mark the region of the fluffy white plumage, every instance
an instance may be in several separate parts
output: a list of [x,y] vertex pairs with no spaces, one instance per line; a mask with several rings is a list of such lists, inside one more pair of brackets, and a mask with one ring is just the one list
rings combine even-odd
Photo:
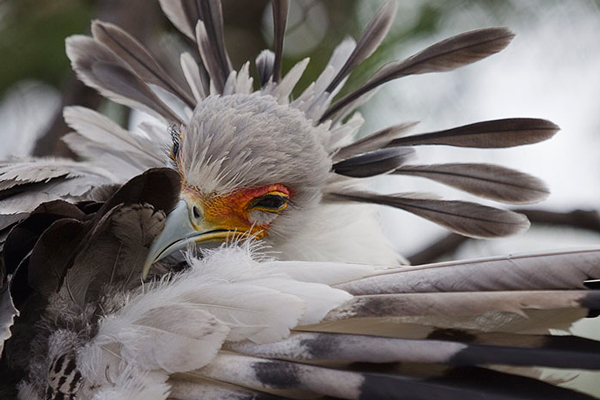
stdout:
[[332,310],[353,297],[349,293],[329,286],[376,273],[380,268],[358,265],[285,263],[264,258],[259,262],[252,258],[250,245],[240,247],[227,247],[206,253],[202,259],[188,257],[190,269],[142,287],[135,293],[122,298],[119,310],[101,317],[94,339],[76,351],[77,366],[86,382],[84,391],[91,398],[107,398],[108,394],[151,391],[158,394],[169,375],[197,370],[211,363],[224,345],[247,340],[259,344],[271,343],[288,337],[291,330],[299,326],[318,323]]

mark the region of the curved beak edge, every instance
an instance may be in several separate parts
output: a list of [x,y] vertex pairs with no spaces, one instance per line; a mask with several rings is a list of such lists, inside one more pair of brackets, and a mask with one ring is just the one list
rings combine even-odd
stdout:
[[192,224],[190,219],[187,202],[181,199],[175,208],[171,213],[166,220],[164,229],[155,239],[148,252],[143,268],[142,275],[144,280],[147,276],[150,268],[153,263],[160,260],[178,250],[185,248],[188,244],[196,241],[203,232],[199,232]]

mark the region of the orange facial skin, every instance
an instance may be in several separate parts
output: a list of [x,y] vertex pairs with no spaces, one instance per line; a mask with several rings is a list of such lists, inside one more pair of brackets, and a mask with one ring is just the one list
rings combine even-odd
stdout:
[[191,200],[193,204],[200,206],[204,214],[204,220],[216,229],[220,229],[238,233],[246,237],[251,236],[257,239],[263,238],[267,233],[268,224],[252,224],[249,219],[249,213],[253,210],[261,210],[260,207],[253,208],[253,203],[256,199],[268,194],[274,194],[290,198],[290,190],[280,183],[257,188],[245,189],[237,190],[225,196],[209,195],[203,194],[188,186],[183,188],[183,194]]

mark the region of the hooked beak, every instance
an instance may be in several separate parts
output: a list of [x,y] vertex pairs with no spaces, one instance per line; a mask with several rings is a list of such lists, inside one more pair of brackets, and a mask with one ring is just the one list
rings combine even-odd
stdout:
[[206,221],[202,215],[194,215],[193,208],[186,200],[180,200],[175,209],[171,212],[166,220],[164,229],[151,245],[144,266],[142,274],[144,280],[147,276],[149,271],[153,263],[160,260],[178,250],[186,248],[189,244],[216,241],[223,241],[232,235],[239,236],[247,236],[247,232],[233,232],[227,229],[220,228]]

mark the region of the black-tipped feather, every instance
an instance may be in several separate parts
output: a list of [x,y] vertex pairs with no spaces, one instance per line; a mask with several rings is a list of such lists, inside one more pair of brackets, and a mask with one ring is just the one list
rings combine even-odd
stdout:
[[375,52],[387,34],[390,28],[395,16],[397,8],[397,0],[392,0],[383,5],[366,27],[357,43],[355,48],[345,63],[328,86],[325,91],[330,93],[334,91],[341,82],[350,74],[352,70]]
[[323,121],[329,118],[338,111],[375,88],[388,81],[409,75],[449,71],[480,60],[500,51],[508,45],[515,35],[507,28],[486,28],[461,34],[437,43],[403,61],[390,63],[381,68],[373,77],[362,86],[335,103],[325,112],[321,119]]
[[[211,80],[215,82],[215,86],[220,94],[222,92],[224,85],[232,69],[225,46],[224,35],[224,27],[221,3],[220,0],[182,0],[182,5],[189,24],[194,27],[195,35],[199,47],[205,64],[210,74]],[[202,26],[200,33],[199,31],[198,24]],[[207,61],[211,63],[211,66],[207,65]]]
[[67,53],[79,78],[89,86],[99,90],[102,94],[119,103],[149,111],[165,118],[167,121],[181,123],[181,119],[163,102],[156,95],[115,53],[103,44],[88,37],[74,36],[67,39]]
[[396,139],[389,143],[388,146],[443,145],[461,147],[484,148],[505,148],[541,142],[552,137],[560,128],[552,122],[543,119],[523,118],[504,119],[487,121],[462,126],[451,129],[408,136]]
[[549,195],[549,191],[544,182],[535,177],[509,168],[488,164],[436,164],[432,165],[406,165],[393,172],[397,175],[406,175],[427,178],[478,196],[510,204],[529,204],[541,201]]
[[196,30],[196,37],[199,51],[202,61],[206,68],[210,77],[211,82],[214,86],[218,93],[222,93],[227,79],[224,75],[218,60],[215,56],[204,23],[199,20]]
[[289,0],[272,0],[273,21],[274,27],[274,50],[275,56],[272,74],[274,82],[279,82],[281,78],[281,70],[283,54],[284,35],[285,33],[287,18],[289,7]]
[[[230,61],[225,47],[222,8],[219,0],[160,0],[161,7],[172,23],[183,33],[191,39],[197,41],[203,57],[203,61],[218,92],[221,93],[225,82],[232,69]],[[203,34],[199,38],[197,25],[201,20],[203,27]],[[211,62],[210,68],[206,63]]]
[[117,26],[112,24],[99,21],[94,21],[92,25],[92,33],[94,38],[108,47],[118,56],[129,65],[139,78],[148,83],[154,84],[175,95],[193,109],[196,105],[192,95],[180,87],[164,70],[144,46],[138,41],[126,32]]
[[310,332],[300,332],[274,344],[263,345],[249,342],[233,343],[227,345],[227,349],[251,356],[299,362],[340,365],[351,363],[409,363],[438,364],[462,366],[504,365],[519,366],[540,366],[557,368],[600,369],[600,342],[572,336],[549,336],[537,335],[525,336],[525,340],[529,340],[528,346],[507,343],[487,344],[472,343],[455,340],[427,338],[423,340],[403,339],[359,335]]
[[376,150],[384,147],[393,140],[402,135],[416,125],[416,122],[408,122],[389,127],[357,140],[352,143],[341,148],[334,156],[335,161],[343,160],[360,154]]
[[264,87],[269,81],[273,75],[275,56],[273,52],[269,50],[263,50],[257,57],[255,61],[261,86]]
[[155,111],[171,122],[183,123],[180,117],[154,94],[150,88],[133,73],[129,70],[118,65],[103,63],[98,63],[93,65],[91,70],[95,77],[103,83],[103,88],[122,95],[127,98],[136,100]]
[[67,54],[77,75],[85,84],[98,90],[104,95],[117,102],[136,108],[140,108],[157,114],[169,121],[181,123],[181,119],[164,103],[150,89],[147,84],[137,77],[130,68],[107,47],[91,38],[83,36],[73,36],[67,39]]
[[[380,399],[429,400],[438,398],[448,400],[490,400],[543,399],[563,400],[567,398],[575,400],[592,398],[589,396],[558,387],[533,379],[501,373],[480,368],[448,368],[442,369],[432,368],[430,372],[418,372],[413,375],[396,375],[393,370],[376,373],[369,371],[371,364],[358,364],[355,370],[347,371],[285,361],[272,360],[222,353],[211,364],[201,370],[195,371],[192,375],[294,398],[311,398],[317,396],[324,396],[347,399]],[[401,372],[411,369],[410,363]]]
[[[332,166],[332,171],[340,175],[357,178],[365,178],[383,174],[394,170],[408,161],[414,153],[414,150],[409,148],[393,149],[388,148],[374,151],[356,156],[337,163]],[[388,151],[390,150],[398,150],[396,151]]]
[[405,210],[442,226],[454,232],[471,237],[486,238],[508,236],[523,232],[530,226],[526,217],[521,214],[468,202],[404,197],[400,194],[396,195],[382,195],[368,192],[346,191],[342,193],[329,193],[329,199],[336,199],[385,205]]

